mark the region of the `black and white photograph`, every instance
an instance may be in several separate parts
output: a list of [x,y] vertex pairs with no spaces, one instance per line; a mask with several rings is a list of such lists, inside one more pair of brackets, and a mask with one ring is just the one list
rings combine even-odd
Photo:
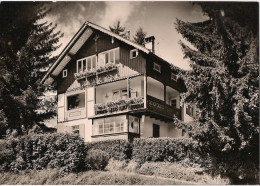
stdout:
[[259,1],[0,1],[0,185],[259,185],[259,19]]

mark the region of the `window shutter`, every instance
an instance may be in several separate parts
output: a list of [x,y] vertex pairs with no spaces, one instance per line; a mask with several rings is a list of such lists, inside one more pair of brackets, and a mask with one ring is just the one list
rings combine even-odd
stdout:
[[80,126],[79,124],[79,133],[81,138],[85,138],[85,124],[81,124]]
[[64,94],[59,94],[58,97],[58,122],[63,122],[64,120],[64,115],[65,109],[64,111],[65,107],[65,98]]

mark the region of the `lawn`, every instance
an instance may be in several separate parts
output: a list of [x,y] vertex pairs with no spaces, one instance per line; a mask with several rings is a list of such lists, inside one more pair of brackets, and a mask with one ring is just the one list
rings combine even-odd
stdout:
[[63,177],[58,177],[58,170],[50,169],[51,170],[31,171],[24,173],[19,174],[7,173],[0,173],[0,184],[14,185],[18,184],[20,185],[24,184],[33,185],[45,185],[43,184],[51,185],[55,185],[59,184],[66,185],[75,185],[73,184],[82,185],[138,185],[170,185],[185,184],[189,183],[182,181],[178,181],[170,179],[166,179],[155,177],[150,177],[137,174],[133,173],[122,172],[110,171],[89,171],[78,173],[80,174],[71,173]]

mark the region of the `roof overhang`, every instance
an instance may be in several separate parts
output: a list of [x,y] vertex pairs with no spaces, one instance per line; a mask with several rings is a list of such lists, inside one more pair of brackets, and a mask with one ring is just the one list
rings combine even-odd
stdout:
[[70,61],[72,56],[75,55],[92,34],[94,30],[98,30],[127,44],[132,46],[141,51],[147,54],[151,54],[152,52],[143,46],[133,42],[116,34],[111,31],[97,25],[90,22],[85,22],[71,40],[63,50],[54,64],[50,67],[45,75],[41,81],[41,83],[45,84],[50,85],[54,82],[54,78],[58,76],[60,73]]

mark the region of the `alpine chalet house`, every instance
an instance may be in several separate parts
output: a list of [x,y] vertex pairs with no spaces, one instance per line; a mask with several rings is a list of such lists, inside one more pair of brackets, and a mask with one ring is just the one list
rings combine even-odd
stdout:
[[58,106],[57,131],[78,134],[87,141],[93,141],[111,139],[127,139],[131,140],[136,137],[174,137],[182,135],[182,131],[176,128],[173,123],[173,118],[185,119],[185,114],[180,105],[180,93],[186,90],[182,81],[176,78],[176,73],[172,71],[168,62],[155,55],[154,50],[154,37],[150,37],[146,39],[148,44],[150,40],[152,44],[151,50],[122,37],[110,31],[90,22],[85,22],[76,34],[64,49],[57,60],[50,68],[42,80],[42,83],[56,87],[58,96]]

